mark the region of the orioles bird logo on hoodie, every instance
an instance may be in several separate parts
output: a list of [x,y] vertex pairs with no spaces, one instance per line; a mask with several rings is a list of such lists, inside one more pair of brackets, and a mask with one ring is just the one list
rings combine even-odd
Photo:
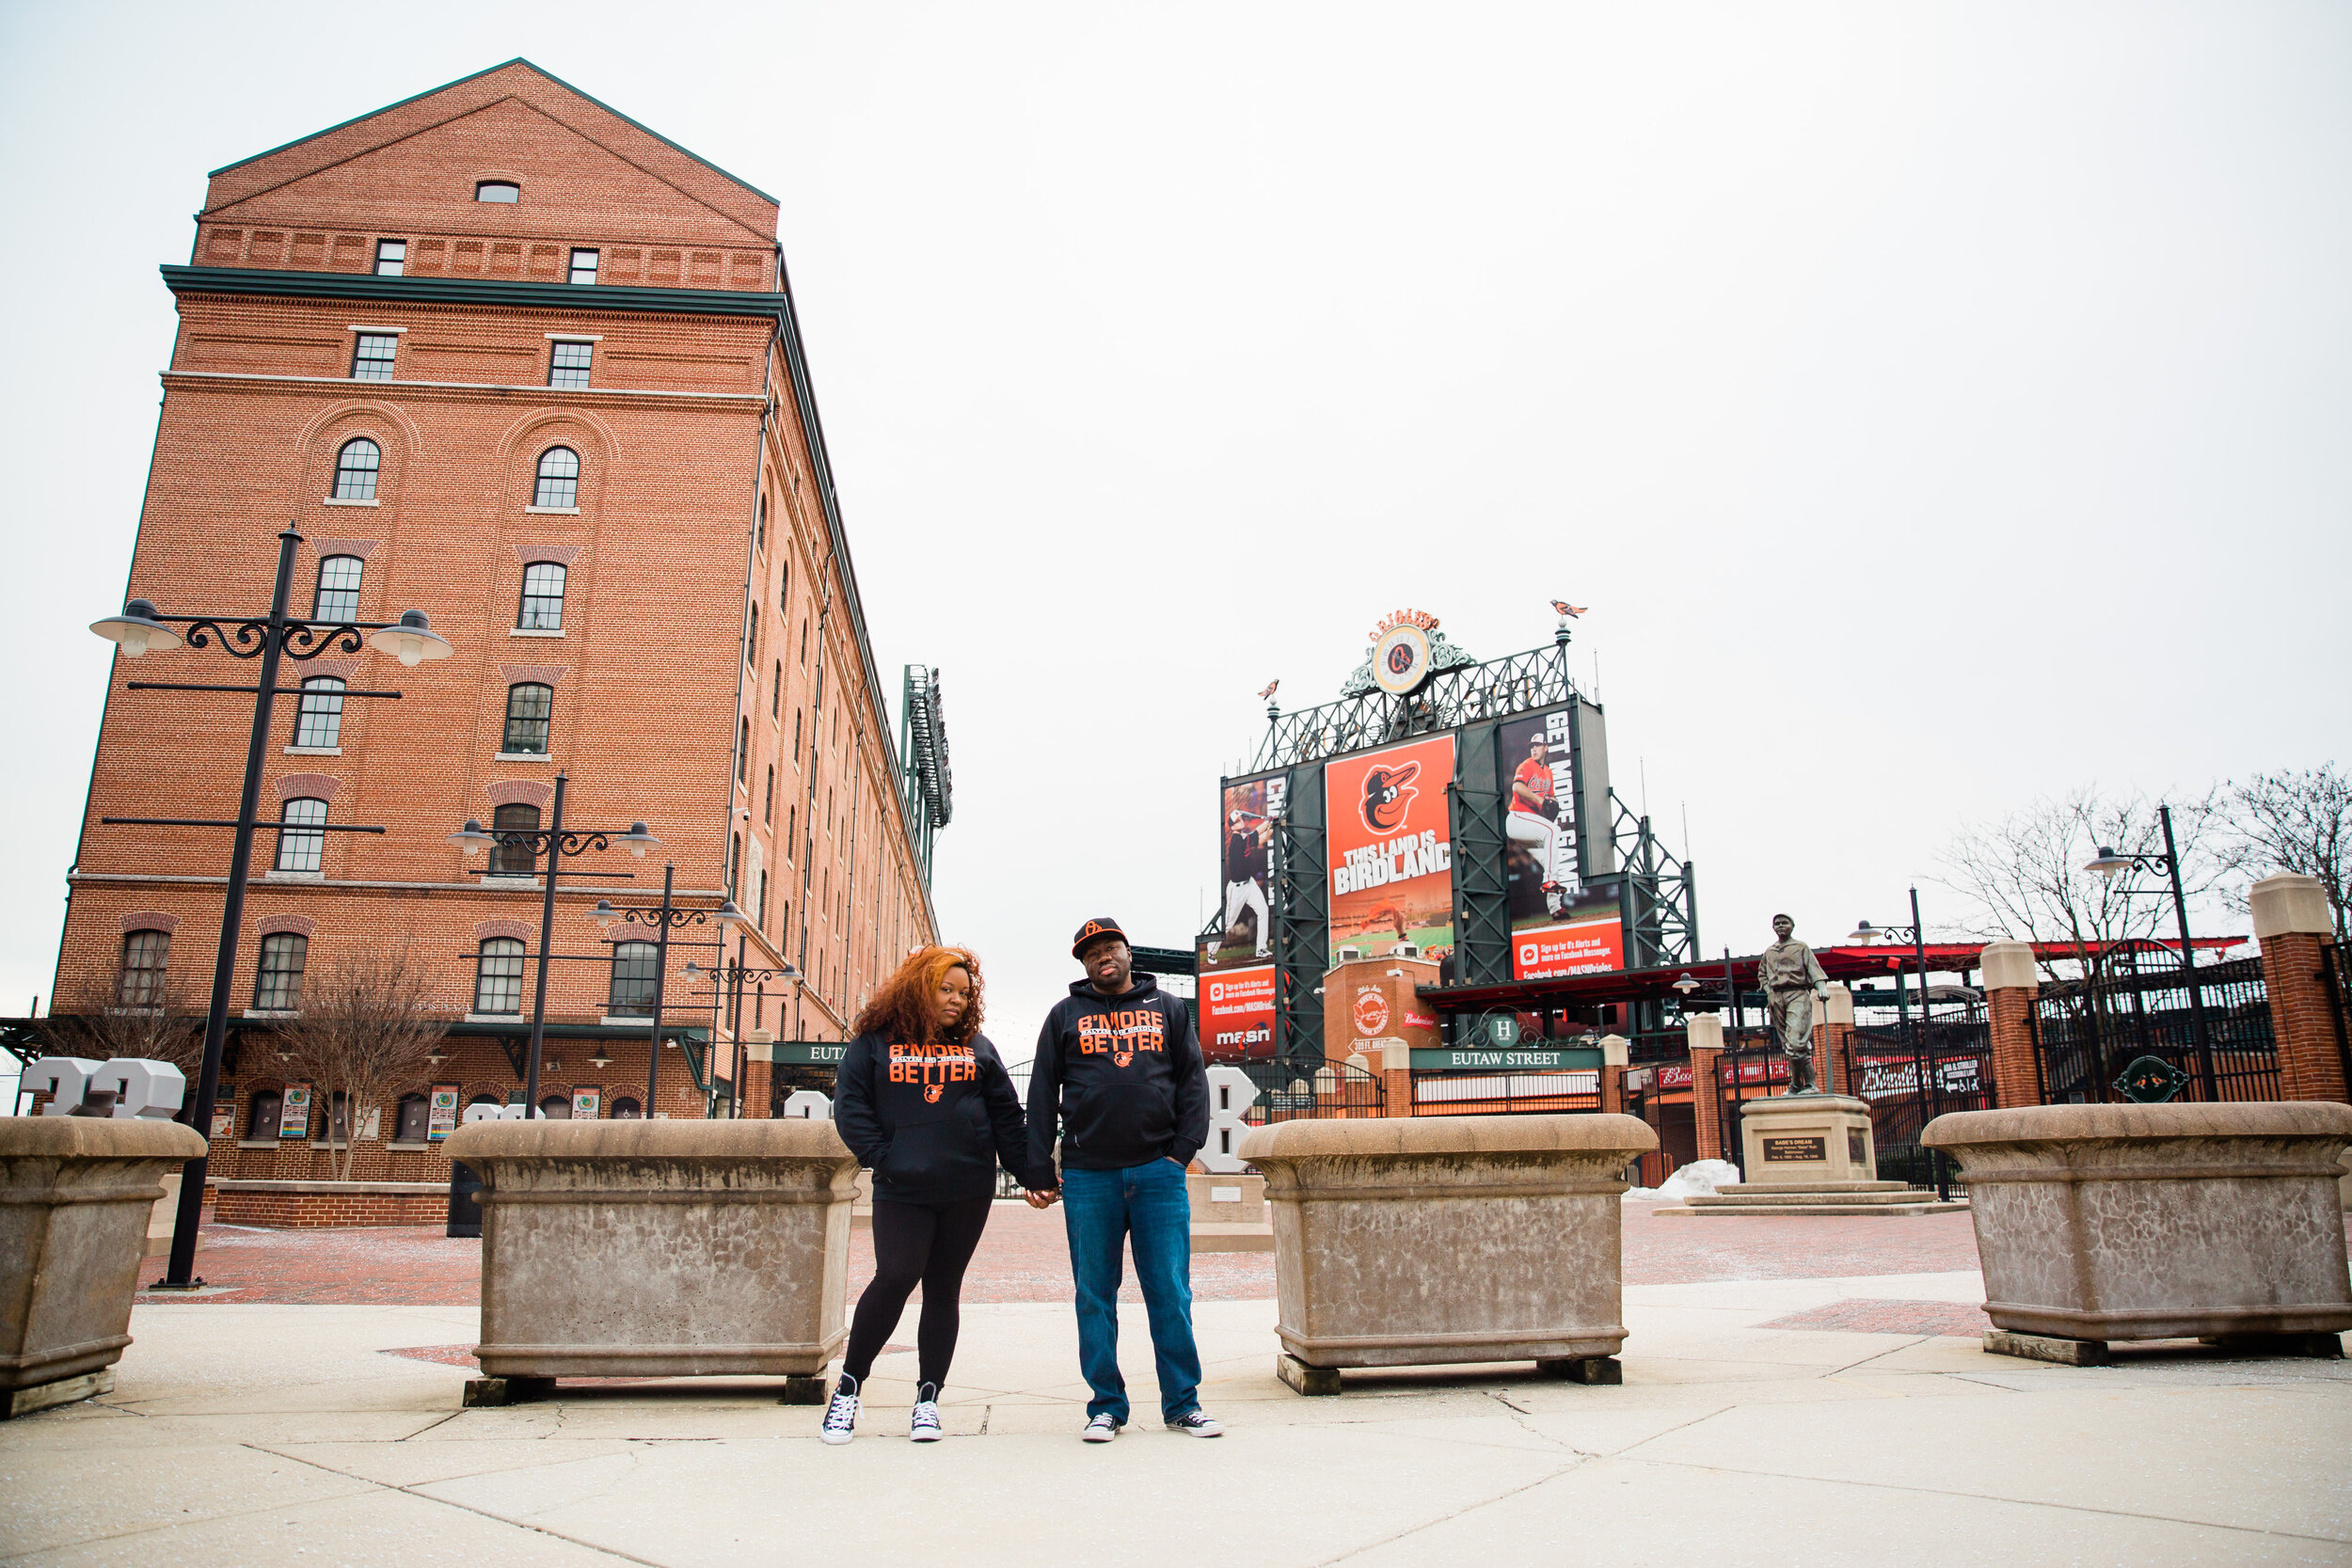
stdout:
[[935,1083],[926,1086],[923,1098],[927,1103],[938,1103],[942,1098],[943,1085]]

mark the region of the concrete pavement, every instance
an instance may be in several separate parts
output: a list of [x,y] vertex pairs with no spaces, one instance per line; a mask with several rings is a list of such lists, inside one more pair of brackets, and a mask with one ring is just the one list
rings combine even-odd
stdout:
[[913,1354],[880,1361],[858,1441],[841,1449],[816,1442],[818,1409],[779,1406],[758,1380],[571,1386],[541,1406],[459,1410],[476,1313],[466,1306],[141,1304],[113,1395],[0,1427],[0,1554],[24,1563],[1136,1563],[1470,1565],[1683,1553],[1705,1563],[2352,1563],[2352,1373],[2343,1362],[2235,1360],[2196,1350],[2133,1354],[2116,1369],[2061,1369],[1994,1357],[1953,1333],[1982,1295],[1974,1271],[1629,1286],[1624,1386],[1586,1387],[1539,1381],[1523,1368],[1355,1375],[1340,1400],[1300,1399],[1273,1378],[1272,1303],[1214,1300],[1199,1307],[1209,1407],[1230,1434],[1205,1443],[1159,1431],[1141,1309],[1129,1308],[1121,1343],[1138,1421],[1112,1446],[1083,1446],[1073,1325],[1065,1305],[968,1305],[941,1445],[904,1440]]

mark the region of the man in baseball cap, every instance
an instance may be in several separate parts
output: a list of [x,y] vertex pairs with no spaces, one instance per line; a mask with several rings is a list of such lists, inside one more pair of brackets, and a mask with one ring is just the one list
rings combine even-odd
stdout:
[[[1147,1309],[1165,1428],[1199,1437],[1221,1436],[1221,1426],[1200,1410],[1200,1362],[1192,1327],[1187,1164],[1208,1136],[1208,1093],[1204,1064],[1184,1002],[1159,990],[1152,974],[1135,974],[1127,936],[1116,920],[1096,917],[1079,927],[1071,949],[1087,973],[1049,1014],[1041,1031],[1033,1063],[1029,1101],[1030,1164],[1034,1172],[1051,1179],[1057,1132],[1061,1138],[1059,1185],[1075,1287],[1082,1371],[1091,1390],[1085,1441],[1110,1442],[1129,1419],[1129,1402],[1117,1356],[1117,1299],[1122,1277],[1122,1247],[1131,1248]],[[1037,1207],[1052,1201],[1052,1190],[1030,1195]]]

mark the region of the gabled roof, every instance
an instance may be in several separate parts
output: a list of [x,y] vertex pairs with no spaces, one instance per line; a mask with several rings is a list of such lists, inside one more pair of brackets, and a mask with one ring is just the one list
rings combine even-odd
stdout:
[[532,64],[517,57],[212,171],[205,211],[209,214],[507,100],[519,101],[591,139],[772,244],[779,211],[776,198]]

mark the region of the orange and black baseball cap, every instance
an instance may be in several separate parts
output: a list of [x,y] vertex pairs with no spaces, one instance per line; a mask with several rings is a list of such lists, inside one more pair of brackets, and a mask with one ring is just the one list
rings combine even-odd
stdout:
[[1072,952],[1073,958],[1079,958],[1083,950],[1089,942],[1104,937],[1112,937],[1132,946],[1123,929],[1115,919],[1104,917],[1088,920],[1078,930],[1073,939]]

